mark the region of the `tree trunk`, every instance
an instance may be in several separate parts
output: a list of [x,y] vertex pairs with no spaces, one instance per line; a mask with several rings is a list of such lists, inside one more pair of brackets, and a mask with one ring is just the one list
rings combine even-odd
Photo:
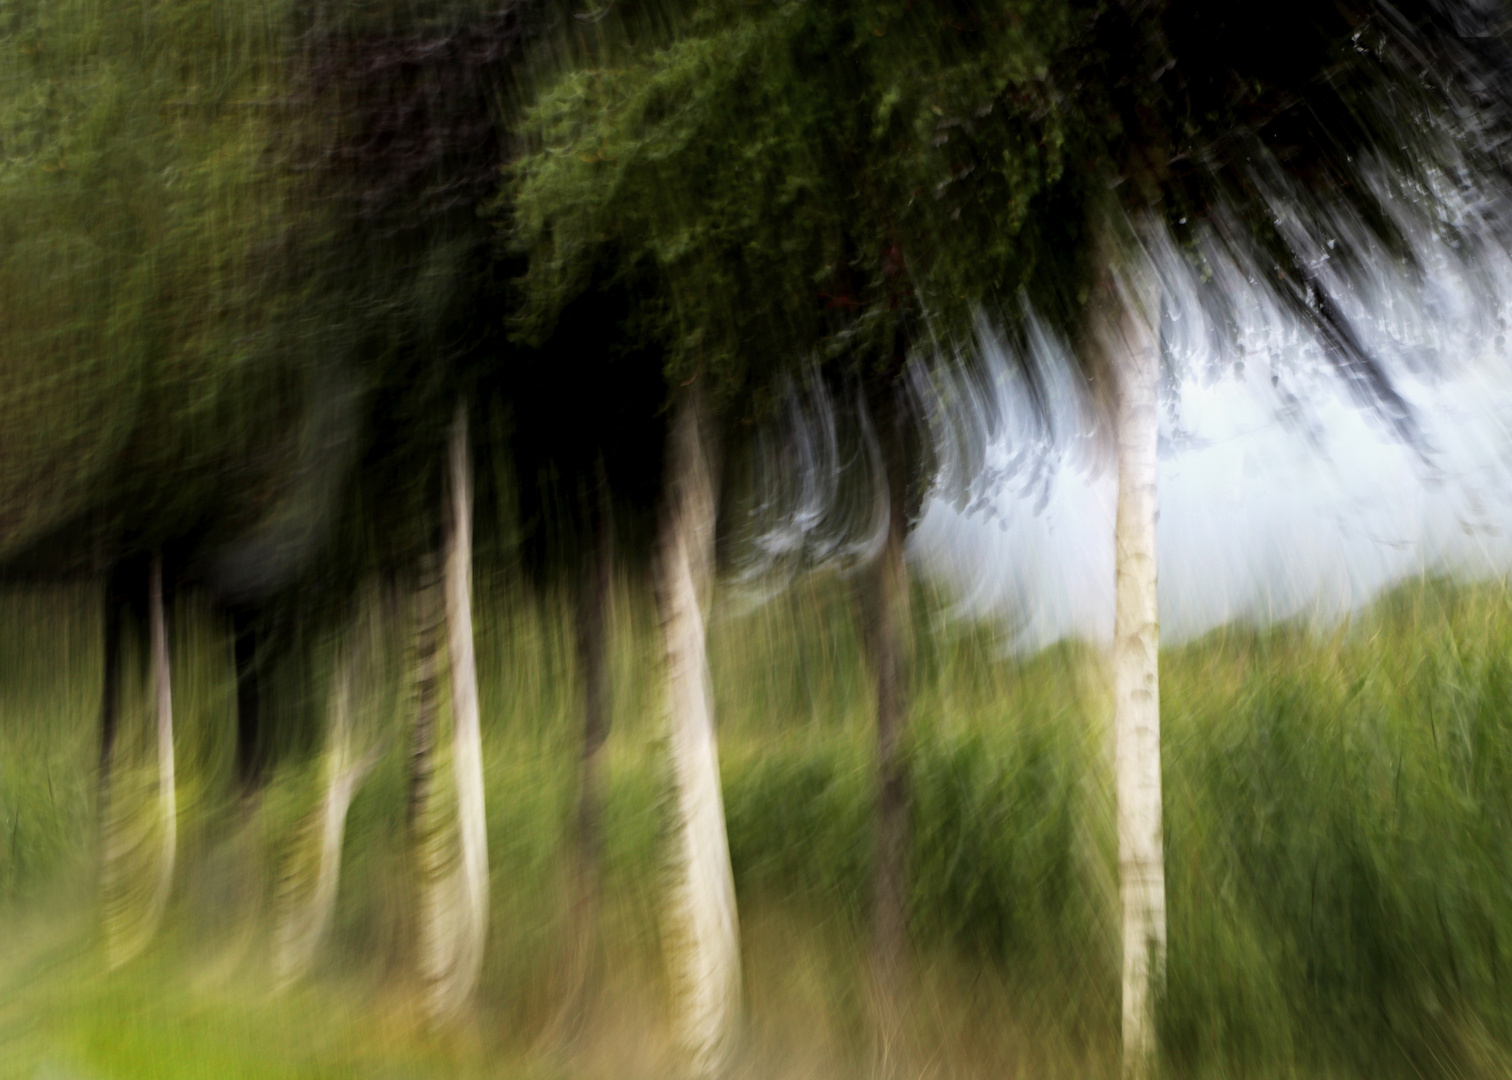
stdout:
[[418,843],[433,780],[436,713],[439,702],[439,656],[444,607],[441,594],[441,562],[433,553],[422,556],[414,598],[416,645],[416,686],[415,715],[411,741],[409,789],[406,820],[412,843]]
[[1118,484],[1115,545],[1116,597],[1113,657],[1115,760],[1123,955],[1123,1070],[1127,1080],[1142,1080],[1153,1072],[1157,1051],[1156,1009],[1164,984],[1166,941],[1158,682],[1158,625],[1156,563],[1158,396],[1160,368],[1158,325],[1160,285],[1137,245],[1142,235],[1121,243],[1111,219],[1102,223],[1097,344],[1113,380]]
[[160,919],[170,892],[176,856],[176,784],[173,734],[171,677],[163,594],[162,563],[159,555],[152,562],[150,594],[151,643],[155,700],[158,768],[158,800],[163,832],[158,878],[149,925],[153,930]]
[[231,635],[236,708],[233,778],[241,807],[228,854],[231,892],[226,897],[227,912],[238,912],[242,923],[238,947],[249,951],[265,944],[259,914],[265,902],[266,877],[264,823],[257,810],[262,790],[268,753],[267,741],[263,726],[263,694],[269,636],[260,624],[262,612],[254,603],[232,601],[225,612]]
[[[111,820],[106,823],[106,891],[114,909],[107,912],[109,965],[118,966],[137,954],[153,936],[160,922],[170,893],[176,858],[176,788],[173,738],[171,678],[163,597],[161,557],[154,557],[149,573],[148,604],[151,673],[154,692],[155,744],[158,772],[156,786],[156,811],[160,832],[155,870],[144,907],[133,911],[129,889],[124,887],[124,862],[131,847],[117,807],[110,807]],[[116,723],[114,703],[109,706],[112,729]],[[118,681],[118,674],[107,674],[107,681]],[[114,734],[112,730],[110,754],[113,758]],[[102,760],[108,756],[102,746]]]
[[670,741],[679,824],[677,862],[671,898],[672,961],[679,1037],[696,1075],[711,1076],[724,1069],[731,1050],[739,1011],[741,978],[736,904],[725,823],[706,648],[705,615],[712,588],[716,494],[697,384],[683,392],[669,435],[667,498],[659,536],[660,591],[670,705]]
[[421,970],[428,984],[428,1002],[433,1020],[443,1021],[462,1011],[471,997],[481,970],[487,925],[489,879],[479,711],[471,611],[471,537],[472,489],[466,403],[459,402],[450,436],[447,503],[443,521],[445,615],[449,657],[453,743],[452,761],[457,803],[459,857],[454,866],[434,877],[425,914],[425,947]]
[[258,641],[255,612],[251,608],[238,604],[232,606],[229,614],[232,626],[237,708],[235,757],[236,780],[244,798],[254,795],[261,786],[260,685],[257,660]]
[[577,649],[583,697],[583,740],[580,759],[578,801],[572,851],[573,898],[570,984],[568,988],[568,1023],[574,1027],[581,1020],[598,975],[597,948],[601,882],[603,791],[603,751],[611,721],[612,699],[608,651],[612,601],[613,543],[607,483],[601,463],[593,492],[584,509],[588,535],[581,574],[576,585]]
[[[351,722],[351,707],[356,649],[350,646],[340,651],[328,709],[326,747],[323,755],[324,795],[313,821],[315,860],[308,884],[299,871],[296,852],[294,869],[287,878],[288,894],[279,931],[277,955],[277,978],[285,986],[302,977],[310,967],[334,916],[346,816],[356,790],[376,759],[371,753],[358,760],[354,756]],[[300,895],[308,887],[308,898]]]
[[877,733],[877,783],[873,822],[872,911],[872,960],[877,989],[879,1049],[884,1070],[895,1059],[908,980],[908,905],[910,848],[909,791],[906,755],[909,704],[906,684],[910,638],[909,588],[904,552],[907,529],[907,469],[904,431],[892,380],[871,396],[871,412],[877,428],[887,505],[887,533],[881,553],[861,579],[863,637],[874,680]]
[[97,810],[102,853],[108,854],[112,850],[111,781],[119,723],[119,705],[121,674],[121,593],[118,570],[113,568],[106,578],[103,618],[103,644],[101,722],[101,737],[97,783],[98,801]]
[[429,915],[432,900],[433,876],[440,866],[430,819],[436,762],[436,728],[438,715],[440,659],[444,613],[442,590],[441,557],[431,550],[420,557],[412,591],[412,607],[415,654],[414,711],[409,752],[408,797],[406,811],[407,852],[410,857],[415,880],[419,883],[414,906],[406,908],[401,941],[401,961],[408,971],[412,963],[423,973],[428,963]]

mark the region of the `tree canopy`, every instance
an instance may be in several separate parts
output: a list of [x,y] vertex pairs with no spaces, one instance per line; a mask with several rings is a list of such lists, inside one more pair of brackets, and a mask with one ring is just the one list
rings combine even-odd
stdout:
[[322,351],[322,312],[299,280],[295,255],[318,228],[280,150],[288,109],[282,14],[275,5],[250,4],[231,18],[215,4],[158,3],[123,9],[38,2],[9,7],[0,36],[5,92],[0,103],[0,232],[0,320],[4,433],[0,461],[0,555],[12,557],[70,525],[78,559],[93,559],[93,548],[154,544],[210,525],[232,531],[263,514],[287,481],[296,452],[298,414],[311,389],[310,371]]
[[[1277,200],[1288,199],[1319,229],[1345,214],[1400,255],[1403,237],[1383,205],[1380,182],[1426,193],[1435,177],[1466,169],[1501,177],[1507,62],[1490,14],[1435,3],[1312,5],[1084,2],[967,4],[866,0],[826,5],[711,1],[691,4],[661,35],[647,31],[613,46],[604,32],[536,96],[521,124],[531,150],[514,169],[512,236],[533,255],[518,323],[527,337],[541,335],[607,259],[624,275],[657,275],[658,297],[640,314],[639,332],[665,341],[674,382],[704,370],[726,397],[770,403],[771,371],[792,371],[816,354],[885,357],[903,326],[908,344],[970,344],[973,320],[985,312],[1013,330],[1023,301],[1075,337],[1090,281],[1092,222],[1105,212],[1153,212],[1200,261],[1214,252],[1254,268],[1288,310],[1318,331],[1343,368],[1368,394],[1398,410],[1389,387],[1320,285],[1309,237],[1279,220]],[[1332,256],[1338,269],[1366,257],[1339,237]],[[1226,299],[1205,296],[1221,317]]]

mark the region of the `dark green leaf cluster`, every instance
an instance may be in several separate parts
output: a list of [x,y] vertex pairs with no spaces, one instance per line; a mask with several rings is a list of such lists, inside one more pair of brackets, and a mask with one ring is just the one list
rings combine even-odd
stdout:
[[[528,150],[511,172],[509,233],[530,260],[519,317],[520,333],[537,340],[604,265],[657,282],[640,331],[665,341],[674,383],[705,372],[726,399],[761,399],[781,376],[813,358],[897,372],[899,352],[970,341],[972,320],[984,311],[1012,325],[1024,299],[1071,337],[1083,325],[1098,223],[1130,213],[1155,216],[1197,251],[1199,239],[1262,271],[1261,279],[1299,319],[1316,327],[1345,372],[1383,399],[1392,392],[1321,288],[1303,245],[1278,225],[1277,202],[1294,204],[1305,230],[1336,232],[1341,216],[1401,256],[1407,242],[1381,200],[1380,179],[1426,194],[1437,177],[1469,171],[1503,184],[1511,64],[1492,10],[1431,0],[1405,4],[1228,3],[1055,0],[974,3],[951,0],[853,0],[830,4],[704,0],[659,22],[672,29],[613,48],[602,33],[540,91],[521,123]],[[1365,252],[1338,247],[1335,268],[1359,273]]]
[[[1512,65],[1494,9],[1443,0],[1344,3],[1069,0],[653,0],[573,15],[566,5],[455,0],[338,5],[159,0],[126,6],[24,0],[0,15],[0,561],[73,537],[75,563],[162,545],[288,534],[277,522],[321,519],[351,562],[410,556],[426,539],[439,437],[459,394],[496,406],[492,453],[571,502],[602,460],[612,487],[642,509],[656,499],[661,409],[677,388],[699,377],[727,421],[769,420],[787,387],[817,372],[881,424],[896,410],[909,357],[973,365],[976,322],[984,313],[1008,329],[1030,308],[1072,338],[1084,321],[1098,223],[1134,211],[1165,221],[1193,255],[1226,249],[1323,338],[1364,391],[1389,400],[1391,389],[1328,298],[1305,240],[1337,232],[1330,272],[1359,276],[1370,268],[1355,234],[1409,257],[1394,202],[1452,232],[1433,192],[1474,178],[1506,187]],[[927,482],[927,437],[916,431],[906,453],[914,493]],[[1278,222],[1278,202],[1293,211],[1305,237]]]
[[1060,119],[1046,96],[1044,43],[1055,39],[1064,16],[1056,5],[1016,5],[995,24],[925,3],[737,3],[721,0],[697,5],[665,43],[622,53],[606,48],[547,84],[521,122],[529,150],[512,168],[508,222],[514,244],[531,256],[518,321],[523,336],[539,340],[608,261],[616,274],[654,279],[657,294],[637,330],[664,343],[672,382],[706,376],[721,400],[759,412],[780,380],[814,359],[897,370],[897,357],[926,332],[921,314],[965,326],[983,278],[997,291],[1013,293],[1032,264],[1016,240],[1036,197],[1062,174]]
[[29,1],[0,15],[0,417],[0,555],[9,557],[83,517],[81,549],[152,543],[202,527],[207,517],[247,520],[275,498],[289,459],[289,408],[300,396],[308,328],[319,316],[290,270],[292,252],[313,227],[278,153],[287,92],[281,65],[283,15],[276,4],[225,5],[177,0],[126,6]]

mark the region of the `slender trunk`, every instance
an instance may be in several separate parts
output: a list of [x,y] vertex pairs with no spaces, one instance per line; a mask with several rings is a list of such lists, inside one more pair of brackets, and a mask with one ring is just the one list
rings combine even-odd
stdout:
[[433,1020],[441,1021],[461,1012],[470,998],[480,975],[487,924],[489,880],[479,712],[471,610],[471,473],[466,404],[459,401],[450,437],[447,505],[444,520],[444,592],[451,690],[453,738],[452,762],[457,796],[459,855],[456,865],[434,882],[425,921],[427,936],[423,973],[429,985],[429,1004]]
[[98,801],[97,810],[103,853],[111,852],[111,779],[119,721],[119,704],[121,673],[121,599],[116,570],[112,570],[106,581],[103,617],[103,663],[101,715],[101,737],[97,783]]
[[176,785],[173,737],[171,680],[162,579],[161,556],[154,558],[151,571],[150,598],[151,641],[155,701],[158,768],[158,800],[163,832],[158,878],[149,925],[154,927],[160,918],[170,892],[176,856]]
[[414,594],[416,647],[416,692],[414,724],[411,737],[409,790],[407,808],[407,825],[412,843],[417,842],[430,795],[434,769],[435,724],[439,698],[439,655],[443,614],[440,561],[434,554],[428,553],[420,559],[419,579]]
[[451,434],[449,532],[446,548],[446,615],[451,682],[454,753],[461,848],[461,866],[468,924],[463,948],[459,949],[455,992],[459,999],[469,997],[481,970],[487,923],[489,879],[480,720],[471,607],[472,565],[471,542],[472,514],[472,482],[466,404],[459,401]]
[[907,573],[903,555],[904,542],[903,529],[894,524],[866,586],[873,594],[871,605],[870,657],[874,672],[877,722],[877,797],[874,826],[875,859],[873,869],[873,948],[880,976],[891,982],[906,977],[908,936],[907,905],[909,886],[909,786],[904,751],[908,723],[905,682],[909,606]]
[[153,688],[157,706],[157,807],[163,816],[163,847],[157,880],[157,908],[160,912],[168,897],[168,890],[174,876],[174,858],[178,845],[178,811],[174,772],[174,692],[168,668],[168,620],[163,612],[163,559],[153,557],[153,593],[151,597],[153,624]]
[[568,1009],[581,1013],[597,975],[596,950],[601,873],[603,786],[603,751],[611,720],[611,690],[608,666],[608,644],[612,591],[613,547],[607,483],[600,464],[593,501],[587,508],[589,540],[585,549],[581,576],[576,586],[577,648],[583,694],[583,740],[580,757],[578,803],[573,842],[572,972]]
[[236,604],[230,611],[232,628],[237,710],[235,757],[235,774],[238,785],[244,798],[255,794],[261,785],[260,712],[260,686],[257,663],[258,641],[255,614],[251,608]]
[[136,954],[153,936],[161,920],[171,889],[176,857],[176,787],[173,739],[171,678],[163,597],[161,557],[154,557],[149,573],[148,610],[158,772],[156,788],[157,814],[160,831],[156,869],[145,906],[137,919],[130,919],[131,906],[128,892],[122,888],[123,863],[128,849],[123,833],[124,823],[116,820],[117,810],[111,807],[111,821],[107,823],[106,868],[108,894],[121,907],[107,915],[110,965],[118,966]]
[[412,594],[415,655],[414,710],[409,749],[409,778],[406,814],[407,848],[419,888],[415,907],[407,909],[401,951],[404,964],[416,961],[422,975],[429,963],[429,916],[434,902],[435,874],[440,872],[439,854],[430,823],[436,761],[436,729],[439,704],[439,680],[443,614],[440,555],[431,550],[420,557]]
[[252,950],[263,944],[263,932],[259,913],[265,901],[266,873],[263,821],[257,810],[262,792],[267,751],[262,722],[263,678],[267,665],[268,634],[260,625],[261,610],[249,603],[231,603],[226,613],[231,635],[236,707],[233,777],[240,811],[232,839],[230,871],[233,891],[228,898],[228,909],[241,913],[240,949]]
[[909,789],[906,753],[909,708],[906,682],[910,640],[909,590],[904,551],[907,528],[907,469],[904,433],[894,385],[890,381],[871,396],[870,411],[877,427],[886,502],[887,532],[881,553],[861,579],[863,637],[874,680],[878,771],[873,823],[872,910],[872,964],[877,993],[877,1033],[882,1069],[889,1070],[896,1059],[909,974],[907,914],[910,852]]
[[671,901],[674,939],[673,979],[678,999],[679,1036],[697,1076],[716,1075],[728,1061],[738,1016],[741,984],[738,924],[723,806],[706,648],[705,611],[712,585],[715,508],[714,484],[696,385],[683,394],[669,435],[668,496],[659,535],[660,590],[670,704],[670,741],[679,824],[677,864]]
[[1123,954],[1123,1070],[1127,1080],[1142,1080],[1153,1073],[1157,1050],[1156,1009],[1164,984],[1166,940],[1158,686],[1158,625],[1156,563],[1158,395],[1160,366],[1158,333],[1159,283],[1136,249],[1119,245],[1111,221],[1104,223],[1101,263],[1099,345],[1113,377],[1118,485],[1115,544],[1116,598],[1113,658],[1115,761]]
[[314,823],[316,858],[309,898],[301,903],[299,875],[290,874],[290,894],[280,927],[277,954],[278,980],[287,986],[307,972],[331,924],[337,895],[345,822],[352,798],[376,758],[371,753],[360,760],[354,759],[350,720],[355,649],[348,647],[340,652],[328,710],[327,741],[323,765],[325,791]]

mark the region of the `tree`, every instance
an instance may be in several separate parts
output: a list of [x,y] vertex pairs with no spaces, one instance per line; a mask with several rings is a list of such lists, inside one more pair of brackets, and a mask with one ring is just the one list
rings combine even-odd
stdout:
[[442,572],[453,737],[452,762],[457,803],[458,851],[450,860],[440,855],[438,846],[429,846],[423,897],[421,972],[427,983],[430,1011],[436,1019],[446,1019],[460,1011],[471,997],[481,970],[487,923],[489,883],[480,726],[471,609],[472,561],[472,496],[471,451],[465,402],[459,402],[450,436]]
[[356,612],[346,620],[352,625],[337,628],[333,678],[327,695],[324,743],[321,753],[322,797],[302,829],[309,834],[294,845],[280,879],[282,895],[275,940],[274,973],[279,984],[288,985],[302,977],[312,965],[334,918],[346,818],[353,798],[379,756],[376,745],[358,752],[364,739],[353,716],[369,704],[361,688],[372,685],[377,666],[374,662],[381,638],[379,597],[375,588],[367,588],[357,597]]
[[725,824],[707,653],[706,622],[713,581],[715,510],[714,451],[710,446],[701,388],[695,385],[680,396],[669,435],[667,492],[658,544],[658,571],[671,717],[671,751],[678,811],[678,874],[671,901],[673,927],[682,955],[680,1016],[682,1037],[698,1075],[715,1075],[727,1065],[741,1000],[740,954],[733,880]]
[[[116,646],[113,654],[106,657],[107,669],[114,677],[107,680],[107,727],[102,741],[101,800],[105,839],[102,872],[106,904],[107,949],[111,966],[118,966],[135,956],[150,940],[159,925],[171,891],[177,850],[177,813],[171,679],[161,558],[153,557],[146,580],[135,583],[145,597],[150,640],[149,668],[152,691],[156,765],[155,814],[149,814],[146,830],[118,805],[114,815],[109,814],[119,686],[119,633],[107,636],[107,647]],[[150,861],[144,899],[137,895],[142,890],[132,878],[133,857],[142,846],[157,847]]]
[[[591,55],[539,98],[527,125],[540,149],[526,161],[517,206],[539,296],[573,293],[608,242],[621,266],[654,265],[667,298],[647,316],[668,344],[672,379],[705,373],[721,402],[770,394],[772,370],[818,351],[877,369],[923,344],[971,348],[971,322],[986,312],[1013,332],[1026,305],[1072,340],[1085,382],[1111,417],[1120,475],[1116,717],[1123,909],[1126,1071],[1140,1077],[1152,1068],[1164,948],[1154,547],[1159,291],[1149,254],[1170,232],[1192,260],[1229,259],[1248,269],[1299,322],[1313,329],[1359,396],[1411,439],[1412,418],[1325,288],[1313,239],[1343,214],[1399,258],[1410,254],[1381,196],[1380,182],[1419,192],[1467,171],[1504,179],[1498,139],[1506,129],[1507,59],[1489,12],[1460,4],[1223,7],[1189,3],[877,3],[838,6],[693,4],[667,39],[638,40],[621,55]],[[1362,269],[1365,253],[1330,235],[1329,254],[1345,277]],[[1277,201],[1294,206],[1312,229],[1283,226]],[[1209,289],[1202,297],[1221,326],[1229,300]]]
[[[729,323],[699,319],[691,263],[721,277],[703,294],[727,303],[726,282],[740,267],[702,237],[683,249],[688,258],[674,268],[654,250],[658,219],[711,176],[703,175],[674,191],[660,189],[660,169],[637,154],[626,164],[639,174],[626,178],[614,156],[624,143],[638,138],[653,98],[677,96],[683,85],[653,86],[656,67],[618,74],[601,67],[567,79],[563,87],[545,97],[526,121],[526,130],[543,148],[520,161],[504,213],[515,244],[529,257],[520,324],[523,339],[542,344],[556,332],[569,305],[607,284],[632,293],[630,342],[653,343],[641,384],[679,387],[657,404],[670,412],[656,549],[657,576],[666,647],[674,786],[679,816],[677,871],[669,900],[679,1035],[695,1071],[709,1075],[721,1069],[731,1046],[738,1013],[740,978],[737,926],[705,652],[705,623],[713,566],[713,532],[717,485],[711,406],[720,414],[748,374],[745,356],[728,345]],[[573,130],[607,100],[616,111],[607,126]],[[655,138],[677,141],[676,116],[671,124],[647,125]],[[609,170],[577,165],[582,158],[610,161]],[[608,225],[617,217],[630,218],[629,228]]]
[[[962,285],[967,305],[998,311],[1019,298],[1001,292],[1001,283],[1027,263],[1037,270],[1021,279],[1030,304],[1077,341],[1083,373],[1111,416],[1119,479],[1114,667],[1120,876],[1123,911],[1123,1026],[1125,1075],[1148,1076],[1157,1052],[1155,1014],[1163,980],[1165,943],[1154,534],[1161,285],[1151,257],[1171,232],[1193,260],[1228,259],[1247,269],[1298,321],[1315,331],[1344,377],[1406,438],[1413,438],[1412,416],[1339,310],[1319,271],[1322,240],[1344,281],[1361,272],[1366,256],[1336,226],[1342,216],[1399,258],[1411,254],[1386,202],[1397,190],[1432,191],[1436,179],[1477,173],[1503,187],[1506,167],[1487,132],[1506,128],[1508,56],[1486,12],[1467,4],[1226,6],[1171,2],[1151,5],[1066,3],[1034,9],[981,7],[938,22],[942,5],[915,5],[894,24],[912,40],[947,26],[942,46],[899,58],[902,78],[928,88],[938,120],[935,139],[915,142],[919,166],[939,176],[939,203],[955,226],[942,225],[932,265],[920,269],[921,292],[946,314],[957,309],[938,286]],[[993,195],[1001,185],[986,165],[1039,153],[1075,167],[1047,170],[1040,190],[1028,189],[1030,216]],[[1211,288],[1201,297],[1221,326],[1231,299]],[[1016,236],[1012,249],[995,250],[979,238]],[[1017,72],[1000,60],[1008,54],[1025,58]],[[1430,220],[1437,214],[1429,199],[1419,203]]]
[[[417,688],[408,815],[420,865],[418,959],[432,1020],[446,1021],[467,1008],[481,968],[487,926],[489,885],[481,739],[471,616],[473,498],[471,417],[476,388],[503,351],[487,230],[475,210],[496,188],[503,143],[495,106],[529,25],[524,4],[489,9],[465,1],[420,11],[401,5],[311,13],[307,43],[296,64],[315,121],[302,130],[301,156],[311,165],[313,187],[333,208],[333,231],[319,263],[319,287],[339,300],[341,361],[362,401],[354,474],[331,498],[332,541],[320,570],[343,591],[374,570],[411,581],[417,624]],[[450,787],[435,767],[442,659],[450,676]],[[455,795],[454,816],[444,808],[442,795]]]
[[667,449],[666,387],[660,350],[636,344],[630,320],[635,307],[635,286],[599,284],[580,295],[562,314],[549,336],[535,345],[517,344],[512,368],[481,384],[480,395],[501,403],[507,428],[507,460],[516,477],[514,504],[520,520],[519,556],[527,577],[541,586],[563,581],[571,597],[577,623],[576,647],[582,698],[582,729],[577,798],[569,833],[571,889],[569,989],[558,1027],[564,1035],[576,1031],[592,1005],[599,972],[599,917],[602,882],[603,751],[612,720],[614,691],[609,664],[615,567],[620,564],[637,577],[654,575],[658,513]]
[[306,305],[285,250],[316,231],[280,148],[278,114],[285,101],[278,9],[259,9],[270,33],[241,37],[223,32],[212,5],[176,0],[130,11],[65,12],[49,0],[37,0],[9,13],[0,47],[19,92],[6,94],[0,121],[9,151],[5,160],[5,254],[0,270],[6,358],[0,401],[7,429],[0,489],[0,558],[12,572],[93,573],[114,556],[172,546],[165,559],[236,536],[263,515],[288,481],[289,434],[320,348],[319,334],[303,338],[320,320]]
[[[516,242],[531,256],[522,321],[527,333],[551,327],[566,303],[586,292],[594,275],[654,282],[631,329],[664,346],[668,382],[700,388],[728,432],[742,422],[770,420],[785,384],[814,363],[869,415],[847,429],[878,444],[871,479],[882,503],[880,559],[865,581],[863,610],[877,690],[879,763],[873,924],[876,967],[884,987],[898,983],[906,947],[907,863],[907,590],[902,544],[928,485],[920,418],[905,390],[908,366],[927,342],[927,325],[915,300],[910,257],[921,234],[892,197],[910,160],[894,145],[910,133],[876,54],[866,8],[785,4],[761,7],[706,2],[694,6],[667,40],[634,41],[617,53],[611,32],[599,28],[582,64],[548,84],[523,122],[534,150],[517,165],[511,210]],[[889,113],[873,111],[887,97]]]
[[[287,498],[309,471],[298,446],[311,416],[321,416],[322,319],[300,279],[298,252],[308,252],[319,219],[285,153],[291,121],[284,11],[279,3],[249,6],[244,26],[197,0],[163,0],[128,10],[81,10],[44,0],[8,10],[0,43],[8,90],[0,104],[0,139],[8,148],[0,168],[0,313],[0,417],[0,573],[7,579],[106,579],[99,802],[109,894],[124,880],[118,824],[130,815],[130,790],[117,760],[117,730],[123,709],[123,637],[141,639],[150,620],[162,654],[157,683],[167,693],[166,638],[146,601],[147,558],[175,588],[204,588],[249,605],[288,577],[288,529],[276,545],[258,544],[255,535],[269,518],[298,518],[310,505]],[[146,927],[160,911],[172,873],[172,743],[160,745],[161,887],[148,893]],[[281,569],[252,582],[228,581],[224,556],[250,552]],[[255,709],[242,709],[237,769],[250,787]],[[248,650],[237,648],[241,706],[251,705]],[[295,530],[305,553],[311,530]],[[159,714],[171,732],[167,697]]]

